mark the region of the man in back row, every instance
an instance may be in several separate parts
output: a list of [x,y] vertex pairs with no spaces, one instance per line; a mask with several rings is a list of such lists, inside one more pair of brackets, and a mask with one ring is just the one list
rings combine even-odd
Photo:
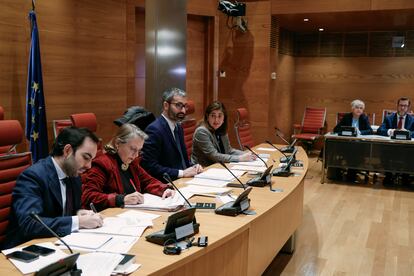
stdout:
[[38,215],[44,223],[60,236],[65,236],[81,228],[96,228],[102,226],[103,222],[101,215],[85,210],[79,210],[81,205],[81,183],[79,175],[91,167],[91,161],[96,156],[98,139],[92,132],[84,128],[80,129],[73,127],[69,127],[62,130],[56,139],[52,149],[51,156],[41,160],[24,171],[18,178],[12,194],[12,206],[10,222],[5,243],[1,248],[10,248],[32,239],[49,237],[53,236],[47,229],[31,217],[32,213]]
[[149,137],[145,142],[143,148],[143,159],[141,163],[142,167],[154,177],[164,182],[163,175],[165,172],[174,180],[183,177],[191,177],[201,172],[203,168],[198,164],[194,165],[190,164],[184,141],[184,135],[182,127],[179,123],[185,118],[187,106],[187,102],[186,93],[182,90],[178,88],[170,88],[163,93],[162,114],[146,128],[145,132]]

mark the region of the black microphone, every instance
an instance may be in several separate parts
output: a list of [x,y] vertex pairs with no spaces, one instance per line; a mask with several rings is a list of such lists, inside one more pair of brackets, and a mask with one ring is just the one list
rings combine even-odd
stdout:
[[248,150],[258,158],[265,164],[266,168],[268,168],[268,166],[266,162],[257,154],[247,145],[243,145],[243,147],[247,148]]
[[180,191],[178,188],[173,182],[168,173],[165,172],[163,175],[164,180],[165,180],[173,186],[179,193],[184,199],[189,206],[189,207],[193,207],[191,203],[188,200]]
[[[44,227],[54,236],[63,244],[65,245],[71,254],[73,254],[73,252],[69,245],[54,232],[51,228],[47,226],[37,214],[33,212],[31,212],[30,215],[30,217],[40,223]],[[74,276],[77,275],[81,275],[82,271],[81,269],[77,269],[77,268],[76,261],[71,269],[70,274]],[[48,266],[44,268],[46,270],[50,267]],[[59,263],[62,261],[58,260],[57,262]],[[79,253],[76,254],[74,254],[79,256]],[[57,270],[59,267],[56,267]],[[52,267],[54,264],[51,265],[51,266]],[[55,269],[55,268],[51,268],[54,269]]]
[[283,152],[292,153],[294,150],[294,146],[297,141],[297,139],[294,139],[292,143],[290,143],[285,139],[284,138],[280,133],[282,133],[282,132],[279,128],[275,127],[274,127],[276,131],[276,135],[285,142],[288,146],[282,148],[281,151]]
[[280,158],[280,162],[283,163],[284,163],[288,161],[290,157],[285,154],[282,150],[273,145],[273,143],[272,143],[268,140],[265,141],[265,142],[270,145],[278,151],[284,155],[284,157]]
[[234,174],[224,163],[220,161],[219,163],[228,171],[229,171],[232,176],[236,178],[236,180],[240,183],[244,190],[246,190],[246,186],[241,182],[239,178],[235,175]]

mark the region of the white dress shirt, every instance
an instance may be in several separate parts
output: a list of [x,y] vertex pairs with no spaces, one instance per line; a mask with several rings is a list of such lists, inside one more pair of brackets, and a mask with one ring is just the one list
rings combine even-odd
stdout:
[[[171,131],[172,135],[175,141],[175,138],[174,131],[177,124],[171,120],[166,116],[163,114],[161,114],[167,122]],[[178,173],[178,178],[182,178],[183,176],[183,170],[179,170]]]

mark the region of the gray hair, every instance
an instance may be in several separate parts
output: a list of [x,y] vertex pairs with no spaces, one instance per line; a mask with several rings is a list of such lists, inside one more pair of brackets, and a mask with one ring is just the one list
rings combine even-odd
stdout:
[[185,91],[181,89],[177,88],[169,88],[163,92],[162,100],[167,102],[171,102],[174,96],[178,96],[185,97],[187,96]]
[[363,107],[361,108],[365,109],[365,105],[364,102],[358,99],[354,100],[351,103],[351,108],[353,109],[359,107]]
[[138,138],[136,137],[143,139],[141,140],[146,140],[148,137],[148,135],[140,129],[140,128],[133,124],[126,123],[119,127],[119,128],[115,136],[113,136],[113,137],[109,143],[104,146],[104,148],[107,152],[111,154],[115,154],[117,152],[116,148],[116,144],[120,143],[123,144],[128,143],[131,139]]

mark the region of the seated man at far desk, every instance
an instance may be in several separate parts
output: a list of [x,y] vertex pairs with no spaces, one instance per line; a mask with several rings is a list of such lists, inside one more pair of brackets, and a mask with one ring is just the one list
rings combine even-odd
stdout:
[[[410,102],[409,98],[403,97],[398,99],[397,104],[397,112],[390,115],[385,118],[384,121],[380,127],[377,132],[379,135],[388,136],[393,136],[395,130],[405,130],[410,131],[412,138],[414,133],[414,119],[408,112],[410,109]],[[392,173],[386,173],[383,182],[384,185],[392,185],[394,181],[394,177]],[[401,182],[404,184],[409,184],[409,176],[403,173]],[[384,159],[383,162],[387,162]]]
[[410,131],[412,138],[414,133],[414,120],[412,116],[408,112],[410,108],[410,102],[409,98],[403,97],[397,100],[397,113],[394,113],[386,117],[377,132],[380,135],[387,136],[391,136],[394,134],[394,130],[398,129]]
[[2,246],[3,249],[14,247],[31,239],[52,237],[51,233],[42,225],[30,216],[32,213],[37,214],[44,223],[60,236],[65,236],[81,228],[96,228],[102,226],[103,222],[101,215],[85,210],[79,210],[81,205],[81,183],[79,174],[90,168],[92,160],[96,155],[97,151],[98,138],[86,128],[69,127],[62,130],[56,139],[51,152],[51,156],[41,160],[24,171],[17,180],[12,195],[12,207],[9,227],[7,233],[5,242]]
[[162,114],[153,122],[147,127],[145,131],[148,137],[143,146],[143,158],[141,164],[144,169],[152,176],[164,182],[163,175],[165,172],[174,180],[183,177],[191,177],[203,171],[199,164],[193,165],[189,162],[187,151],[185,146],[183,129],[179,123],[185,118],[187,103],[186,93],[182,90],[178,88],[170,88],[163,93],[162,102]]

